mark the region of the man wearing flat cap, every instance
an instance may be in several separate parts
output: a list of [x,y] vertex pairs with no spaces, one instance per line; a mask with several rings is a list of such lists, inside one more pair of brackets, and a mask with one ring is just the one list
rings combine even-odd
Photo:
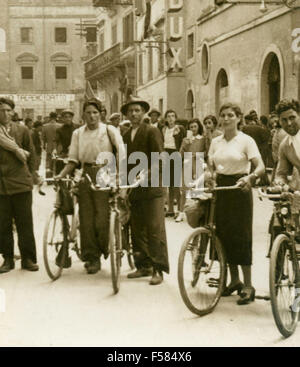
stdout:
[[[136,97],[122,106],[121,111],[131,122],[131,126],[123,137],[124,142],[127,146],[127,154],[128,158],[133,152],[142,152],[148,157],[148,174],[149,186],[133,189],[129,197],[131,204],[131,220],[132,238],[136,271],[132,273],[128,274],[128,278],[136,278],[152,276],[149,285],[159,285],[163,280],[163,272],[169,273],[169,266],[165,226],[164,211],[164,192],[162,187],[151,187],[150,181],[151,177],[151,170],[155,170],[159,166],[159,162],[151,162],[151,153],[155,152],[160,153],[163,151],[162,138],[159,130],[143,122],[144,115],[148,112],[150,107],[148,103]],[[128,164],[128,173],[138,164]]]
[[114,126],[118,129],[121,135],[122,137],[128,129],[126,126],[122,126],[120,125],[121,119],[121,114],[119,113],[114,113],[110,116],[109,121],[109,123]]
[[[18,244],[21,256],[21,268],[31,271],[38,271],[36,252],[36,247],[33,227],[32,204],[32,195],[33,183],[37,183],[35,172],[35,153],[31,138],[30,133],[27,127],[14,123],[11,119],[15,106],[12,100],[5,98],[0,98],[0,128],[5,137],[8,137],[17,147],[15,151],[9,147],[0,147],[0,220],[0,252],[4,258],[4,262],[0,268],[0,274],[11,271],[15,267],[14,256],[13,219],[16,225],[18,237]],[[27,152],[25,160],[21,160],[17,153],[18,148],[23,152]]]
[[[56,130],[56,152],[59,157],[66,158],[68,155],[69,149],[71,142],[72,135],[74,130],[75,130],[80,126],[73,122],[74,113],[70,110],[64,110],[61,114],[63,125]],[[55,174],[58,174],[62,169],[64,165],[63,162],[56,162],[56,170]]]

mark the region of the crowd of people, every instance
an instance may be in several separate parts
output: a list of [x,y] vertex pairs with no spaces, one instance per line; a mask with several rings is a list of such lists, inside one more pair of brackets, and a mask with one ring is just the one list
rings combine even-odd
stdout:
[[[14,221],[16,225],[23,269],[38,271],[35,241],[33,231],[32,202],[32,186],[40,181],[39,172],[43,149],[46,153],[46,176],[61,179],[79,167],[95,181],[99,167],[94,167],[100,152],[110,152],[125,159],[135,152],[143,152],[148,158],[148,179],[154,169],[162,170],[162,166],[150,159],[152,152],[179,155],[185,168],[185,152],[191,152],[193,181],[198,178],[196,167],[197,153],[202,153],[208,168],[204,176],[208,183],[213,179],[219,186],[239,185],[242,190],[217,193],[216,222],[217,234],[224,248],[231,275],[230,283],[223,292],[223,296],[228,296],[237,291],[240,296],[237,304],[247,304],[254,300],[255,292],[251,279],[253,202],[251,188],[256,185],[286,184],[288,176],[294,174],[292,181],[296,187],[297,171],[300,167],[300,104],[294,100],[281,100],[269,117],[263,116],[259,118],[254,109],[244,116],[239,106],[233,103],[226,103],[221,107],[218,116],[208,115],[201,121],[197,118],[187,121],[178,118],[177,111],[170,109],[163,114],[138,97],[134,97],[122,106],[120,113],[115,112],[108,119],[106,107],[96,99],[87,100],[83,106],[83,124],[74,123],[74,113],[70,110],[63,111],[59,119],[56,113],[52,112],[43,124],[41,117],[35,123],[29,118],[22,122],[14,112],[14,101],[0,97],[0,251],[4,258],[0,273],[8,272],[14,268],[14,247],[12,227]],[[170,182],[166,189],[161,181],[158,187],[139,187],[132,190],[129,199],[131,206],[131,230],[136,270],[128,275],[130,279],[151,276],[150,285],[157,285],[163,281],[163,273],[169,273],[169,265],[165,224],[165,217],[173,218],[177,222],[183,221],[187,187],[183,182],[182,176],[176,174],[176,165],[170,160]],[[101,268],[101,256],[108,258],[109,196],[107,192],[93,192],[84,178],[79,185],[79,208],[82,255],[87,273],[95,275]],[[67,165],[53,166],[53,154],[68,159]],[[63,267],[71,267],[71,258],[67,256]],[[271,179],[266,173],[266,167],[274,170]],[[239,277],[238,265],[242,267],[243,283]],[[138,164],[130,162],[128,166],[128,172]]]

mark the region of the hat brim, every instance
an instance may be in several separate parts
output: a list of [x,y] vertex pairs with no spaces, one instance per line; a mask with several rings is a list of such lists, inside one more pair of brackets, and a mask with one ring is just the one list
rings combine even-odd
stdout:
[[150,111],[148,114],[148,116],[151,117],[151,115],[155,113],[156,114],[159,116],[161,116],[161,112],[154,110]]
[[123,115],[127,115],[128,108],[130,105],[137,104],[141,106],[142,106],[146,114],[150,109],[150,105],[145,101],[130,101],[121,107],[121,111]]
[[62,116],[69,114],[69,115],[74,116],[74,113],[70,111],[64,111],[66,112],[62,112],[61,115]]

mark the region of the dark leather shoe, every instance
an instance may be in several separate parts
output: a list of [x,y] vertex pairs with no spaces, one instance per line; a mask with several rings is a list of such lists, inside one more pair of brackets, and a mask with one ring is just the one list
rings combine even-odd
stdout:
[[158,285],[162,283],[163,281],[163,273],[160,271],[154,270],[152,276],[152,277],[149,283],[151,285]]
[[15,266],[13,258],[5,258],[3,263],[1,267],[0,268],[0,273],[6,273],[13,269],[14,269]]
[[128,274],[127,277],[127,278],[131,279],[145,277],[151,276],[152,272],[152,269],[150,268],[140,268],[133,272]]
[[233,292],[237,291],[238,295],[240,295],[242,290],[244,286],[245,285],[241,282],[238,283],[233,286],[227,287],[226,287],[222,293],[222,297],[226,297],[230,296]]
[[22,261],[21,265],[22,269],[24,269],[30,271],[37,271],[39,270],[39,266],[31,260],[30,259],[26,259]]
[[100,272],[101,266],[100,259],[95,260],[91,261],[85,264],[87,265],[85,266],[88,274],[96,274],[99,270]]
[[253,287],[244,287],[241,292],[240,298],[237,302],[238,305],[244,305],[249,304],[249,303],[254,301],[255,299],[255,288]]

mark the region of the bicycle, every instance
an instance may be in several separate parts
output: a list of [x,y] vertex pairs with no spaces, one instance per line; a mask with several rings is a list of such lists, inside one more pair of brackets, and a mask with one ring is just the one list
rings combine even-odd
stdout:
[[[127,257],[129,265],[132,269],[134,268],[133,259],[133,253],[131,240],[130,227],[128,227],[128,223],[122,225],[120,218],[120,211],[119,204],[120,190],[124,189],[128,189],[130,190],[139,186],[141,182],[144,178],[137,179],[133,185],[101,187],[93,183],[89,175],[85,173],[85,176],[88,181],[90,186],[93,191],[109,191],[110,195],[109,200],[110,211],[109,234],[109,249],[111,269],[112,283],[114,294],[118,293],[120,286],[120,271],[122,263],[122,258],[124,255],[124,249],[127,253]],[[128,231],[126,234],[126,228]],[[131,194],[129,193],[127,197]]]
[[[43,238],[43,257],[46,270],[48,275],[52,280],[56,280],[61,276],[65,262],[68,249],[74,250],[81,261],[80,233],[79,222],[79,209],[76,196],[74,190],[76,183],[72,178],[67,178],[59,180],[52,179],[46,179],[45,182],[54,184],[54,188],[57,193],[57,199],[54,208],[49,216],[45,226]],[[71,189],[70,191],[73,204],[73,212],[69,222],[68,215],[63,212],[59,198],[60,196],[60,191],[67,187],[64,184],[68,185]],[[45,196],[45,194],[40,188],[39,193]]]
[[280,333],[286,338],[292,335],[296,330],[299,314],[300,276],[299,259],[300,261],[300,245],[296,243],[296,237],[294,222],[292,217],[293,195],[287,192],[275,193],[266,193],[261,189],[259,189],[259,195],[266,198],[276,201],[274,207],[274,215],[279,224],[276,228],[278,232],[276,237],[272,245],[270,253],[269,280],[270,297],[273,316],[277,327]]
[[178,262],[178,282],[181,296],[185,304],[190,311],[200,316],[203,316],[213,311],[220,299],[223,290],[226,285],[227,271],[225,256],[221,243],[216,234],[215,217],[216,193],[223,190],[230,190],[241,189],[237,185],[225,187],[217,187],[213,189],[204,188],[196,190],[197,192],[210,194],[208,209],[205,214],[204,225],[194,230],[184,241],[180,251]]

